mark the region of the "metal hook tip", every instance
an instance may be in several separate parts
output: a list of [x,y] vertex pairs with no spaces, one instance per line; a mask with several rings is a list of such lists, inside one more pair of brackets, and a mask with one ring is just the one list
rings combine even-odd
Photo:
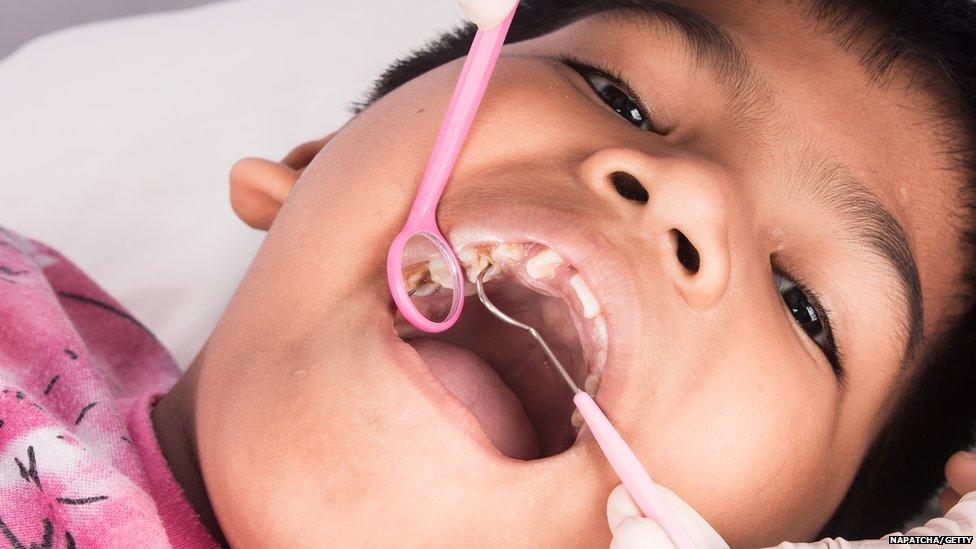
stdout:
[[551,362],[560,376],[574,394],[581,392],[581,390],[569,374],[541,335],[536,329],[513,318],[504,313],[493,304],[488,297],[484,289],[484,277],[491,266],[489,263],[478,275],[476,279],[476,286],[477,294],[479,299],[489,312],[504,322],[515,327],[525,330],[535,339]]

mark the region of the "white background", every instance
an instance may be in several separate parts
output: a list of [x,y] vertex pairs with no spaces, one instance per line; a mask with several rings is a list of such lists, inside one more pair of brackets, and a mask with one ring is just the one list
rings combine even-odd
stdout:
[[56,30],[84,23],[140,14],[185,8],[214,2],[216,0],[0,0],[0,58],[31,38]]
[[453,0],[385,1],[244,0],[218,3],[183,11],[105,22],[59,32],[33,41],[0,62],[0,224],[60,249],[156,333],[182,366],[186,366],[206,339],[259,244],[261,235],[239,222],[228,207],[226,173],[235,160],[247,156],[281,157],[298,143],[325,135],[349,118],[349,107],[389,62],[461,20]]

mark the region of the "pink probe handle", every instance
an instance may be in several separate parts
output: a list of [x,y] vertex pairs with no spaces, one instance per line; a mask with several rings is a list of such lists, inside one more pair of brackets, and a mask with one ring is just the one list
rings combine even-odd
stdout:
[[581,391],[576,393],[573,400],[588,427],[593,434],[608,461],[645,517],[652,519],[660,525],[677,549],[695,549],[696,545],[638,459],[589,394]]

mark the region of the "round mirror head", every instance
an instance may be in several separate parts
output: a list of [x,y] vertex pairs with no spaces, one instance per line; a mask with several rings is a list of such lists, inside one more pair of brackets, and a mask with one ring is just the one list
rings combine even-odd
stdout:
[[[422,232],[413,235],[405,242],[401,258],[403,285],[417,314],[433,323],[441,323],[449,319],[460,306],[463,294],[462,279],[459,266],[453,252],[445,242],[427,233]],[[405,310],[404,316],[411,320]]]

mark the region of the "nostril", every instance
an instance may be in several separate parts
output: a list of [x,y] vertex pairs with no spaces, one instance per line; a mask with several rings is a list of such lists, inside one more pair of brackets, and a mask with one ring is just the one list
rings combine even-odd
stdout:
[[613,185],[617,193],[624,198],[641,204],[645,204],[649,201],[649,196],[646,189],[637,178],[630,174],[625,172],[612,172],[609,177],[610,181]]
[[695,247],[681,231],[674,229],[671,232],[675,245],[676,255],[679,262],[689,274],[696,275],[700,267],[700,256],[698,251]]

